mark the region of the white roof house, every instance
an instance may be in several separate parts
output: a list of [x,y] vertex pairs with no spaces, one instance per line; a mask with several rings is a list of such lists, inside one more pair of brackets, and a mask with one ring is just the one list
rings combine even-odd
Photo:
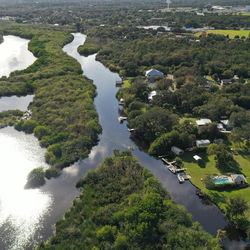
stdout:
[[154,91],[150,92],[150,94],[148,96],[148,100],[151,101],[152,101],[153,97],[157,95],[157,92],[155,91]]
[[151,69],[145,72],[147,73],[145,75],[150,82],[154,82],[156,78],[163,78],[164,76],[165,75],[161,72],[155,69]]
[[229,120],[220,120],[220,122],[224,125],[222,126],[229,127],[230,127]]
[[202,146],[206,146],[210,145],[210,140],[206,139],[202,140],[196,140],[196,146],[198,147]]
[[208,124],[212,122],[210,119],[205,118],[205,119],[196,120],[197,127],[198,126],[202,126]]
[[245,175],[239,174],[235,174],[231,175],[231,177],[234,182],[234,183],[239,184],[246,184],[247,182],[245,177],[243,176]]
[[175,146],[173,146],[172,145],[171,150],[174,154],[179,155],[183,154],[185,152],[183,150]]

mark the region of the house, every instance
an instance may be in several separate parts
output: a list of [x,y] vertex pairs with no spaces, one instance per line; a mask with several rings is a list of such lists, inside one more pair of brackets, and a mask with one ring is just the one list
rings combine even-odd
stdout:
[[151,101],[152,101],[153,97],[157,95],[157,92],[155,91],[154,91],[150,92],[150,94],[148,96],[148,100]]
[[205,119],[196,120],[197,127],[198,126],[203,126],[212,122],[210,119],[205,118]]
[[198,147],[202,146],[206,146],[210,145],[210,140],[206,139],[202,139],[204,140],[196,140],[196,146]]
[[164,78],[164,74],[161,72],[155,69],[151,69],[147,71],[146,72],[145,76],[147,77],[148,81],[153,82],[157,79]]
[[244,175],[240,174],[235,174],[231,175],[231,177],[234,183],[239,184],[237,185],[242,185],[247,184],[246,177],[245,179]]
[[229,128],[230,128],[230,125],[229,120],[220,120],[220,123],[224,126],[222,127]]
[[171,150],[175,155],[180,155],[184,153],[185,152],[181,149],[175,146],[173,146],[172,145]]

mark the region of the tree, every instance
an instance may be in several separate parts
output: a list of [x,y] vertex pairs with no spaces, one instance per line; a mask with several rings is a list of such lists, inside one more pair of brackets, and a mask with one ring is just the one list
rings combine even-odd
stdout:
[[45,177],[44,179],[45,173],[43,169],[43,167],[39,167],[34,169],[28,174],[27,180],[27,184],[26,182],[25,188],[33,188],[41,186],[45,183]]
[[236,197],[230,197],[228,200],[226,209],[226,213],[231,219],[234,216],[244,215],[245,211],[247,210],[249,206],[248,207],[247,201],[245,201],[243,197],[238,196]]

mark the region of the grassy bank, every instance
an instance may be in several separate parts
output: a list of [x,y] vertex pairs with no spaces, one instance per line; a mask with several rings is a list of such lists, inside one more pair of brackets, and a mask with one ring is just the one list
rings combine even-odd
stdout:
[[98,135],[101,131],[101,127],[98,123],[98,116],[93,101],[96,94],[95,87],[90,80],[82,76],[82,71],[79,63],[62,51],[62,47],[73,39],[71,33],[75,30],[67,26],[59,28],[51,25],[20,25],[12,23],[0,23],[0,30],[6,34],[10,34],[31,39],[29,46],[29,50],[38,58],[35,62],[25,70],[12,72],[9,78],[3,77],[0,80],[0,96],[15,95],[24,95],[28,93],[34,93],[35,97],[29,108],[32,112],[31,120],[18,122],[15,127],[28,133],[34,132],[35,135],[40,141],[41,146],[48,148],[45,157],[47,162],[52,166],[60,169],[69,165],[81,158],[86,157],[93,145],[97,144]]
[[[250,222],[250,187],[235,189],[226,190],[222,191],[208,190],[205,186],[202,180],[203,180],[205,176],[210,175],[217,174],[221,172],[216,167],[215,160],[213,155],[207,155],[207,153],[197,153],[202,158],[202,162],[199,166],[192,156],[196,154],[192,152],[185,152],[181,158],[184,163],[184,167],[187,168],[187,173],[191,175],[191,182],[209,196],[212,201],[216,204],[225,212],[226,203],[229,197],[236,196],[240,196],[244,198],[248,202],[249,208],[246,212],[246,216]],[[240,170],[246,177],[249,183],[250,181],[250,154],[247,154],[239,150],[239,155],[234,155],[234,159],[238,162]]]

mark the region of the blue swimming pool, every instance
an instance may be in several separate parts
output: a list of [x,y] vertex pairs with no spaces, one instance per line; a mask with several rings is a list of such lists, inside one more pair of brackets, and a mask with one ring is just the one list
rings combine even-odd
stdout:
[[221,184],[230,183],[231,182],[226,176],[225,178],[219,179],[215,179],[214,182],[216,184]]

